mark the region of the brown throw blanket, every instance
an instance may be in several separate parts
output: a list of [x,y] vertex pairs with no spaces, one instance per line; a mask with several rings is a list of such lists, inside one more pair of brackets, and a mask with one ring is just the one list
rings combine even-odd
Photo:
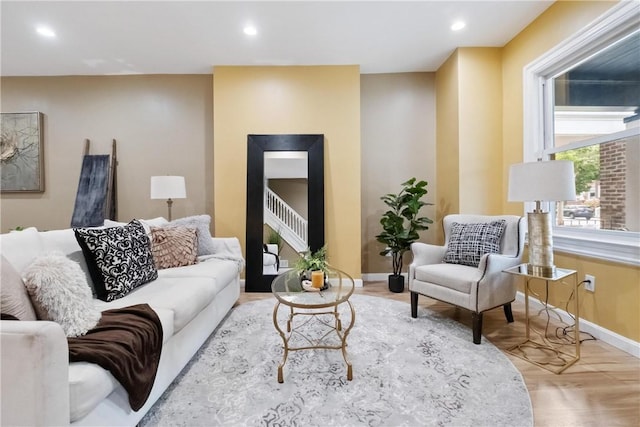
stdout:
[[162,348],[163,333],[160,321],[157,315],[148,304],[140,304],[123,308],[104,311],[98,325],[83,336],[74,338],[68,338],[70,362],[86,361],[97,364],[110,372],[122,385],[128,393],[131,408],[136,411],[144,405],[151,391],[154,382]]

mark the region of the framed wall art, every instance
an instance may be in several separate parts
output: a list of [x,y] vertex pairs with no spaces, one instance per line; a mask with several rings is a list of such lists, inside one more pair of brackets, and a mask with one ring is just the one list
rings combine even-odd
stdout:
[[2,193],[31,192],[44,192],[44,157],[43,114],[39,112],[26,112],[24,113],[0,113],[0,189]]

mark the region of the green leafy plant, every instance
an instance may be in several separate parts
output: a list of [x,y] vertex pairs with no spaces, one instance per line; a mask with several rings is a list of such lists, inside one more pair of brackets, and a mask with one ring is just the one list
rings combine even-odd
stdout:
[[326,251],[327,253],[326,245],[314,252],[309,249],[307,251],[300,253],[301,257],[295,262],[294,268],[298,271],[302,273],[309,271],[315,271],[319,270],[325,272],[323,273],[328,273],[327,256]]
[[278,251],[277,255],[279,255],[281,251],[283,239],[279,231],[280,230],[275,230],[270,228],[269,231],[267,238],[267,243],[269,244],[273,244],[277,245]]
[[414,177],[401,184],[402,188],[398,194],[386,194],[380,198],[389,207],[380,220],[383,230],[375,239],[387,246],[379,254],[384,256],[391,254],[393,262],[393,275],[397,276],[401,274],[403,266],[403,254],[410,249],[411,244],[419,239],[418,231],[426,230],[433,221],[427,217],[418,217],[421,207],[433,204],[421,200],[427,193],[427,181],[418,181]]

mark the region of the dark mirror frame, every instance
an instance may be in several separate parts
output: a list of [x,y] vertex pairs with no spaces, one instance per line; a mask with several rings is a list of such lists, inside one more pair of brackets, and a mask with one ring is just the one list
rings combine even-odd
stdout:
[[245,292],[269,292],[274,275],[263,275],[263,254],[264,214],[264,153],[270,151],[307,151],[308,183],[308,245],[311,250],[315,251],[322,247],[325,241],[324,230],[324,157],[323,147],[324,134],[302,134],[260,135],[248,134],[247,167],[246,257]]

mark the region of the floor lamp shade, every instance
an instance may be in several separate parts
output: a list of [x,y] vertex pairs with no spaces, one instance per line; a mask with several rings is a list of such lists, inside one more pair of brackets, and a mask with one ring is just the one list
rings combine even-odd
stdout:
[[552,277],[556,271],[553,262],[553,248],[551,214],[541,210],[541,201],[558,201],[575,200],[575,179],[573,162],[566,160],[552,160],[517,164],[511,165],[509,172],[509,182],[508,201],[536,202],[535,211],[527,213],[528,223],[528,240],[529,254],[528,273],[545,277]]
[[171,221],[171,209],[173,201],[172,199],[186,198],[186,189],[185,178],[181,176],[151,176],[151,185],[150,189],[151,199],[166,199],[168,208],[168,220]]

